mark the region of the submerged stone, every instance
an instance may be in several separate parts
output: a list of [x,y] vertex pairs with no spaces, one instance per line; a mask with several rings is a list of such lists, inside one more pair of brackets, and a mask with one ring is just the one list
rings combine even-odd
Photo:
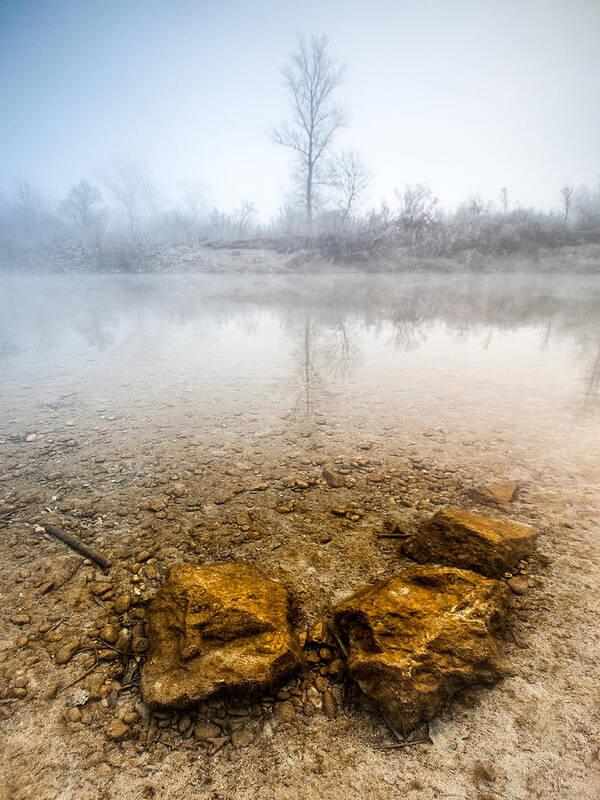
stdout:
[[179,562],[169,569],[164,583],[151,603],[147,626],[150,645],[149,657],[142,671],[141,687],[144,701],[154,707],[186,707],[224,690],[267,688],[298,667],[302,661],[301,647],[288,621],[288,594],[284,587],[263,575],[259,570],[243,563],[226,563],[207,566]]
[[497,577],[533,551],[536,533],[529,527],[521,524],[456,509],[444,509],[422,524],[416,535],[405,542],[403,548],[406,555],[421,563],[431,562],[447,564],[466,569],[471,569],[489,577]]
[[512,482],[478,486],[471,490],[471,496],[477,501],[490,504],[503,505],[507,505],[515,499],[518,493],[518,485]]
[[423,720],[429,720],[459,691],[475,683],[493,684],[504,674],[504,663],[496,636],[505,623],[509,591],[503,583],[485,578],[470,571],[452,568],[414,565],[398,575],[374,585],[363,588],[334,610],[334,625],[348,649],[348,671],[364,693],[377,703],[388,720],[405,734]]

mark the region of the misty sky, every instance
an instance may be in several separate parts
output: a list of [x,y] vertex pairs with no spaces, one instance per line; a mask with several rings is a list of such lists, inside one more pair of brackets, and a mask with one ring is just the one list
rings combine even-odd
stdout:
[[393,201],[393,189],[415,181],[429,183],[444,205],[452,206],[474,192],[495,200],[504,185],[513,200],[545,207],[559,206],[559,187],[565,183],[595,183],[600,172],[600,0],[398,0],[291,2],[284,0],[0,0],[0,185],[5,191],[13,179],[30,178],[50,196],[60,196],[82,176],[99,182],[106,166],[121,158],[141,158],[163,191],[174,200],[182,184],[204,183],[211,188],[210,203],[229,211],[244,197],[256,202],[264,220],[276,212],[289,185],[291,153],[275,146],[267,134],[270,126],[286,118],[287,100],[280,71],[298,32],[328,34],[331,53],[346,65],[346,79],[338,98],[350,108],[350,126],[339,136],[339,145],[359,148],[375,173],[370,202]]

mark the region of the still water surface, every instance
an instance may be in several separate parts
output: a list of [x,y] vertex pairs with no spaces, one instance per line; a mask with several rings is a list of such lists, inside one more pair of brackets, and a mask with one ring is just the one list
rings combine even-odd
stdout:
[[429,447],[450,459],[460,447],[504,443],[533,449],[540,468],[548,455],[577,468],[583,460],[593,466],[600,419],[600,281],[597,277],[475,276],[110,276],[3,277],[0,305],[0,366],[3,388],[1,423],[4,435],[56,432],[62,424],[85,433],[113,421],[124,441],[149,440],[161,429],[179,438],[217,429],[265,435],[285,419],[307,426],[326,420],[342,437],[393,442],[393,446]]

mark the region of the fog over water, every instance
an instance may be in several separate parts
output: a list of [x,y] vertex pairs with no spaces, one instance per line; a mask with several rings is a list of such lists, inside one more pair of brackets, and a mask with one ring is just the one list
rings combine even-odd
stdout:
[[68,276],[9,278],[5,281],[0,324],[0,355],[9,409],[7,426],[27,427],[26,409],[33,413],[66,393],[73,393],[82,411],[92,411],[102,397],[107,405],[119,404],[123,419],[139,424],[164,411],[177,417],[180,402],[185,406],[186,425],[204,424],[212,413],[256,411],[266,423],[269,415],[290,410],[314,423],[314,414],[334,414],[340,423],[381,413],[381,423],[419,417],[421,425],[507,425],[516,436],[529,425],[528,435],[558,426],[587,428],[599,411],[600,283],[597,277],[547,278],[528,276],[350,276],[84,276],[74,284]]

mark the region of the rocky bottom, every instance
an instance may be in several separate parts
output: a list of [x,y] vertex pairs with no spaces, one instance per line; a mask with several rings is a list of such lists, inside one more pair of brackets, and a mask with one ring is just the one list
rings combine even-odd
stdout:
[[[597,797],[600,790],[600,691],[597,495],[581,493],[581,475],[556,478],[516,459],[508,473],[503,459],[490,456],[483,444],[460,463],[444,463],[428,435],[421,449],[392,443],[385,433],[368,442],[342,443],[301,427],[280,437],[190,447],[183,441],[156,442],[151,451],[127,441],[109,452],[27,434],[5,438],[6,468],[1,480],[3,633],[0,652],[2,797],[12,798],[158,798],[205,797],[214,800],[257,798],[515,798]],[[511,614],[502,647],[508,659],[509,673],[493,687],[475,686],[460,692],[435,718],[399,740],[373,703],[347,675],[342,644],[321,624],[327,612],[365,584],[389,578],[409,566],[398,531],[414,532],[423,521],[448,505],[527,523],[539,531],[536,553],[501,575],[511,590]],[[291,612],[308,668],[272,689],[208,699],[180,711],[152,710],[140,696],[140,675],[148,652],[147,609],[167,570],[177,560],[205,564],[244,560],[284,586],[293,599]],[[47,522],[73,533],[112,560],[107,573],[41,532]],[[473,491],[478,485],[517,480],[520,494],[504,503]],[[393,526],[382,525],[392,512]]]

